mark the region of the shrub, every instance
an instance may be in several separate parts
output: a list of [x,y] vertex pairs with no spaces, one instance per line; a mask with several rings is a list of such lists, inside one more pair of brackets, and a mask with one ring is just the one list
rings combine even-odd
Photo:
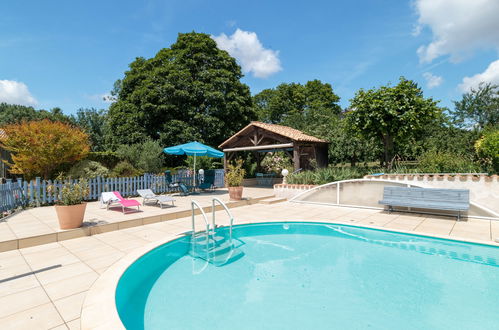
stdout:
[[292,184],[314,184],[318,185],[327,183],[337,181],[352,179],[361,178],[368,173],[368,168],[346,167],[329,167],[327,168],[321,168],[311,171],[305,171],[297,173],[291,174],[287,177],[287,183]]
[[95,161],[90,160],[86,159],[75,164],[69,171],[68,176],[75,178],[85,178],[106,177],[109,173],[109,169],[105,167],[101,164]]
[[38,121],[23,122],[19,124],[14,124],[8,125],[3,128],[8,137],[1,141],[1,146],[12,153],[12,164],[8,164],[10,167],[10,172],[14,174],[22,174],[27,180],[37,176],[41,176],[45,179],[49,179],[57,171],[86,157],[90,148],[88,135],[78,128],[61,122],[54,122],[46,119]]
[[161,172],[164,157],[163,154],[163,149],[158,141],[148,140],[143,143],[128,145],[120,145],[116,151],[117,155],[120,159],[129,163],[135,168],[147,173],[157,173]]
[[103,151],[101,152],[89,152],[87,158],[88,160],[97,162],[108,168],[114,168],[120,161],[120,159],[116,153],[112,151]]
[[242,183],[245,175],[245,171],[243,168],[243,161],[244,160],[240,159],[233,164],[228,164],[227,167],[227,171],[225,177],[225,181],[227,186],[230,187],[236,187],[241,186]]
[[419,158],[418,171],[424,173],[469,173],[480,172],[480,166],[471,159],[466,157],[467,156],[452,153],[435,151],[428,151]]
[[291,173],[293,170],[293,164],[290,158],[283,152],[275,152],[266,155],[262,160],[261,164],[267,172],[273,172],[279,174],[284,169],[288,169]]
[[[218,159],[219,158],[214,158],[206,156],[197,156],[196,159],[196,169],[213,169],[222,167],[222,165]],[[194,157],[192,156],[187,156],[185,163],[188,168],[193,168],[194,162]]]
[[117,164],[113,170],[111,171],[110,176],[117,177],[133,177],[143,175],[143,172],[142,172],[134,167],[133,165],[126,161],[121,161],[121,162]]
[[494,131],[490,131],[484,134],[481,138],[476,141],[475,145],[475,149],[482,162],[487,166],[492,168],[494,172],[499,173],[499,129]]
[[[88,195],[89,193],[89,188],[88,181],[85,179],[78,180],[80,181],[76,183],[73,183],[70,177],[62,186],[57,192],[56,192],[57,188],[53,185],[48,186],[47,189],[48,193],[57,193],[57,197],[56,204],[59,205],[66,205],[64,206],[81,204]],[[64,180],[59,175],[58,180]]]

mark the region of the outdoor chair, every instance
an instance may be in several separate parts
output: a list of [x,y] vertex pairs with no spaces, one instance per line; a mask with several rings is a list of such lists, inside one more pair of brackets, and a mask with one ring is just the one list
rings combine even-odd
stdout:
[[100,202],[101,200],[101,205],[106,205],[107,211],[111,207],[121,206],[123,214],[126,214],[125,210],[128,208],[132,207],[137,206],[137,210],[139,210],[140,204],[138,201],[131,199],[124,199],[118,191],[114,191],[112,192],[105,192],[101,193]]
[[185,184],[181,183],[179,183],[177,187],[178,187],[180,196],[186,196],[191,194],[191,190]]
[[214,187],[215,175],[215,171],[213,170],[206,170],[204,176],[203,180],[198,186],[198,188],[204,191],[209,190],[213,190],[215,186]]
[[161,195],[157,195],[150,189],[140,189],[142,190],[137,190],[137,192],[143,199],[143,205],[144,205],[149,201],[154,201],[155,204],[159,204],[161,208],[163,208],[163,204],[172,202],[171,203],[173,207],[174,205],[175,199],[170,196]]
[[113,192],[102,192],[99,199],[101,209],[102,208],[104,207],[109,208],[109,206],[110,206],[114,204],[118,204],[119,200]]
[[173,181],[172,175],[170,170],[166,170],[164,174],[165,178],[165,182],[168,192],[169,192],[176,187]]

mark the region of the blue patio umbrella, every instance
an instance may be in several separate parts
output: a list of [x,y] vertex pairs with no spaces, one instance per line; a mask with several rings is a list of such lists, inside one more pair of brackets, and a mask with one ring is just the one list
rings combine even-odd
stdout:
[[170,147],[164,148],[164,152],[168,154],[177,155],[183,155],[194,156],[194,171],[193,182],[195,187],[196,169],[196,156],[205,156],[219,158],[223,157],[224,153],[211,147],[205,145],[196,141],[188,143]]

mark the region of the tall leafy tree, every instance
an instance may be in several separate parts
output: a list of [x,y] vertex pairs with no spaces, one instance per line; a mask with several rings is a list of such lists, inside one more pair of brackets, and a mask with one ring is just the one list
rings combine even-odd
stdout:
[[451,114],[458,125],[462,127],[474,128],[480,130],[489,127],[499,126],[499,85],[494,85],[490,83],[481,83],[477,88],[473,88],[468,92],[463,95],[461,101],[454,101],[455,108]]
[[321,125],[330,120],[341,112],[341,108],[338,104],[340,97],[334,93],[331,85],[327,83],[323,83],[319,80],[308,81],[305,85],[294,83],[285,83],[281,84],[274,89],[266,89],[257,94],[253,98],[256,111],[260,120],[266,122],[286,125],[309,132],[317,127],[313,126]]
[[10,124],[19,123],[23,121],[27,121],[47,119],[69,123],[71,122],[71,118],[63,114],[62,110],[59,108],[54,108],[49,111],[45,110],[37,110],[32,107],[28,106],[10,104],[4,103],[0,103],[0,126]]
[[218,49],[214,40],[206,34],[192,32],[179,35],[177,41],[170,47],[161,50],[151,59],[138,58],[130,64],[130,70],[126,72],[124,78],[115,84],[113,94],[117,98],[109,110],[109,128],[108,141],[114,146],[125,143],[130,144],[144,141],[148,138],[161,141],[164,146],[172,145],[196,139],[211,145],[217,145],[245,125],[255,117],[249,87],[239,81],[242,77],[241,69],[234,59],[225,51]]
[[98,110],[94,108],[81,108],[77,110],[76,115],[71,116],[75,124],[84,129],[89,136],[91,141],[92,147],[92,151],[106,151],[104,139],[107,127],[107,111],[102,109]]
[[388,85],[374,89],[366,90],[362,89],[357,92],[351,102],[348,118],[350,127],[360,133],[366,138],[374,138],[383,143],[384,150],[383,163],[388,167],[393,159],[395,143],[405,143],[420,136],[425,127],[441,116],[442,109],[437,106],[437,102],[430,98],[425,98],[422,91],[415,82],[401,77],[398,84],[394,86]]
[[273,89],[265,89],[253,97],[254,105],[260,121],[290,126],[303,131],[314,136],[322,138],[330,142],[329,149],[330,162],[334,163],[349,162],[353,165],[360,161],[373,160],[379,153],[379,147],[373,139],[365,139],[356,132],[350,130],[347,126],[339,103],[340,97],[334,93],[332,86],[319,80],[312,80],[303,85],[295,83],[283,83]]
[[329,147],[329,158],[331,163],[349,163],[352,167],[357,165],[358,162],[366,162],[375,161],[379,157],[381,150],[379,141],[372,138],[365,138],[358,132],[350,128],[347,120],[342,116],[334,119],[331,124],[325,132],[317,134],[318,135],[330,142]]

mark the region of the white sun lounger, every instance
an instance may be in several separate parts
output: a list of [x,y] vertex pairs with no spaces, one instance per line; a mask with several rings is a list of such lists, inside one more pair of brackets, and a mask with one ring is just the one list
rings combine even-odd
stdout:
[[174,206],[174,203],[175,199],[170,196],[160,195],[155,195],[151,189],[140,189],[142,190],[137,190],[137,192],[143,199],[143,205],[149,201],[154,201],[159,204],[161,208],[163,208],[163,204],[172,202],[172,206]]
[[105,207],[107,208],[112,204],[118,204],[119,200],[117,196],[112,192],[102,192],[100,197],[99,199],[101,208]]

